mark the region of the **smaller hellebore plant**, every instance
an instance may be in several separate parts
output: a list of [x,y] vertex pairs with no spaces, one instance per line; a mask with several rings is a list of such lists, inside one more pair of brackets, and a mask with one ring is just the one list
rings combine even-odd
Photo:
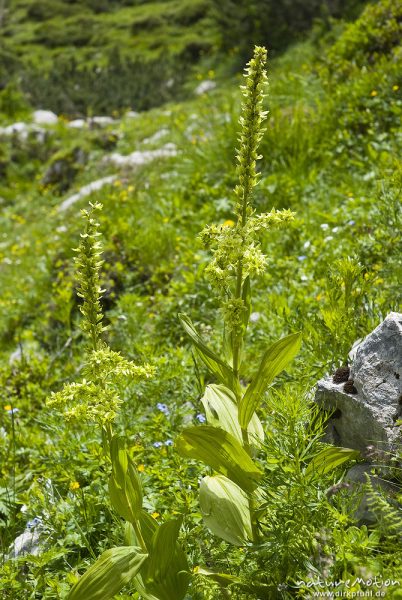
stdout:
[[138,366],[110,349],[101,339],[104,330],[103,317],[100,301],[103,291],[100,285],[99,270],[102,265],[98,226],[94,214],[101,209],[101,205],[93,204],[90,211],[82,211],[86,222],[85,232],[81,236],[81,241],[76,262],[78,267],[79,295],[83,300],[81,311],[83,315],[82,328],[88,339],[87,360],[83,371],[84,377],[81,382],[67,384],[60,392],[52,394],[47,404],[62,410],[66,419],[86,420],[93,421],[101,428],[105,453],[111,464],[111,473],[109,479],[109,493],[112,506],[125,521],[125,545],[106,550],[71,589],[68,600],[106,600],[111,598],[127,584],[131,582],[145,600],[182,600],[188,587],[190,576],[186,557],[177,542],[181,523],[180,518],[167,521],[160,525],[143,508],[143,492],[138,472],[125,447],[125,439],[113,433],[113,423],[120,405],[119,391],[128,379],[135,380],[147,378],[153,375],[153,368],[148,365]]

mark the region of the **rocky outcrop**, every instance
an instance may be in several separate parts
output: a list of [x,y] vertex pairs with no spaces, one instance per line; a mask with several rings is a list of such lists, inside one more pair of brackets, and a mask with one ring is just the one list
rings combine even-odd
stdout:
[[365,451],[370,445],[382,451],[392,452],[401,444],[402,436],[402,314],[390,313],[382,323],[360,343],[356,350],[350,372],[337,372],[334,376],[324,378],[318,382],[315,397],[316,402],[325,409],[333,413],[328,425],[328,437],[334,444]]

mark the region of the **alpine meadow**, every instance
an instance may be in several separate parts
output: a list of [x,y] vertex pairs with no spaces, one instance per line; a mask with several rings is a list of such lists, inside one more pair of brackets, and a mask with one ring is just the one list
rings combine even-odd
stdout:
[[0,0],[0,598],[6,600],[275,600],[370,597],[402,600],[402,0]]

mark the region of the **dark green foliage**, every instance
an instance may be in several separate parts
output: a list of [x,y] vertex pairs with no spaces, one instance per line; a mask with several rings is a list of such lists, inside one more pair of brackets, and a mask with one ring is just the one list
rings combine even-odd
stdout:
[[224,48],[228,50],[235,48],[240,52],[241,60],[247,52],[250,44],[263,44],[275,53],[282,50],[291,43],[296,41],[303,34],[310,29],[315,20],[322,19],[327,20],[331,17],[349,19],[363,4],[358,0],[348,0],[344,2],[340,0],[234,0],[213,0],[214,8],[214,14],[220,26],[221,34],[221,42]]
[[1,28],[2,38],[0,45],[0,86],[6,84],[11,78],[17,82],[33,106],[44,106],[61,113],[72,114],[121,110],[130,107],[136,110],[143,110],[183,96],[184,84],[188,80],[194,66],[207,70],[203,65],[209,64],[211,55],[220,56],[220,70],[224,73],[243,62],[253,44],[266,44],[272,52],[281,51],[311,27],[315,19],[326,19],[330,16],[347,18],[360,3],[356,0],[347,0],[346,5],[338,0],[280,1],[268,0],[237,1],[231,0],[167,0],[158,2],[98,1],[73,2],[65,0],[51,0],[29,1],[15,0],[15,10],[7,11]]
[[392,60],[400,61],[400,43],[402,35],[402,0],[387,0],[368,5],[358,20],[347,27],[345,31],[328,52],[327,60],[328,68],[338,78],[348,77],[357,68],[364,68],[371,69],[379,61],[385,57]]
[[[259,521],[263,547],[232,548],[206,532],[197,503],[198,479],[207,474],[207,468],[180,458],[174,445],[178,434],[189,425],[198,426],[203,407],[196,397],[206,385],[218,381],[199,363],[195,379],[191,350],[176,316],[180,311],[192,315],[195,327],[209,349],[217,351],[222,333],[214,318],[218,306],[203,273],[208,259],[196,236],[206,223],[228,224],[234,219],[229,199],[237,179],[232,151],[237,144],[240,96],[236,82],[217,79],[216,91],[141,114],[135,118],[123,117],[104,127],[69,128],[63,117],[39,136],[32,131],[25,137],[0,135],[0,336],[0,552],[0,596],[6,600],[26,597],[64,600],[76,578],[106,549],[122,543],[122,524],[108,501],[107,480],[109,466],[101,451],[99,434],[84,422],[66,424],[54,410],[45,406],[45,398],[69,381],[81,380],[85,353],[71,249],[79,245],[79,210],[87,204],[84,198],[62,213],[58,205],[90,182],[112,174],[117,179],[89,198],[105,205],[99,222],[105,247],[100,285],[105,291],[100,301],[105,317],[105,342],[137,363],[151,362],[157,368],[155,378],[137,385],[125,384],[116,431],[127,436],[127,452],[137,465],[152,523],[168,522],[176,511],[185,515],[181,538],[190,566],[204,566],[213,576],[198,576],[188,592],[193,600],[216,600],[230,596],[235,600],[310,598],[315,590],[295,586],[297,581],[321,576],[336,580],[379,575],[401,580],[400,531],[394,525],[400,515],[400,458],[395,457],[392,471],[380,469],[380,476],[394,481],[395,494],[369,499],[381,517],[378,525],[360,526],[352,520],[358,499],[343,485],[343,467],[310,481],[307,467],[323,446],[319,439],[322,423],[303,395],[322,375],[345,363],[351,344],[371,331],[390,310],[401,311],[401,88],[400,50],[393,33],[398,20],[385,17],[401,3],[372,2],[355,24],[325,22],[308,42],[299,44],[271,62],[267,130],[262,141],[261,179],[254,196],[257,212],[290,207],[297,215],[293,226],[264,237],[261,250],[270,258],[262,281],[252,283],[251,317],[244,357],[244,385],[252,381],[263,350],[289,331],[303,330],[303,346],[291,369],[278,379],[257,410],[268,437],[256,460],[264,469],[262,496],[270,517]],[[53,106],[73,113],[116,108],[157,103],[180,93],[179,87],[164,95],[165,74],[180,82],[193,57],[201,56],[196,77],[189,73],[190,90],[213,69],[224,74],[242,52],[215,54],[223,37],[195,15],[201,2],[38,2],[15,0],[16,11],[7,11],[0,38],[0,127],[32,118],[20,85],[25,85],[42,109]],[[84,15],[95,26],[90,47],[47,48],[34,42],[42,24],[40,10],[60,30],[64,21]],[[43,516],[46,545],[43,555],[6,561],[11,543],[35,516]],[[135,168],[110,165],[109,154],[159,149],[169,142],[176,144],[178,155]],[[221,15],[228,48],[248,43],[248,24],[222,0]],[[45,179],[60,158],[72,168],[60,182]],[[37,17],[26,18],[26,9],[35,5]],[[146,61],[150,72],[132,76]],[[124,600],[134,596],[129,586],[120,595]],[[387,595],[396,600],[401,593],[394,587]],[[85,154],[85,165],[76,158],[81,149]],[[61,3],[65,12],[53,15]],[[192,25],[177,25],[188,18]]]

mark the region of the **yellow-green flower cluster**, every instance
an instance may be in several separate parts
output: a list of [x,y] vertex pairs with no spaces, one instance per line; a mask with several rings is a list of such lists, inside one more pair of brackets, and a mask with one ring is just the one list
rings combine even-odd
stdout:
[[291,210],[273,210],[255,216],[252,204],[253,189],[258,183],[259,174],[256,169],[256,164],[259,157],[258,148],[264,132],[263,125],[267,112],[263,110],[264,91],[267,81],[265,68],[266,58],[266,48],[256,47],[253,57],[245,71],[246,83],[242,88],[243,100],[240,122],[239,148],[237,152],[237,170],[239,182],[234,191],[237,198],[235,209],[237,223],[228,220],[221,226],[214,225],[208,226],[201,232],[200,237],[205,246],[210,248],[214,256],[205,271],[212,285],[222,296],[223,316],[228,329],[240,335],[245,322],[244,318],[246,308],[242,295],[242,287],[246,278],[260,275],[266,267],[267,259],[261,249],[259,235],[261,231],[285,225],[295,218]]
[[294,213],[289,210],[273,210],[268,213],[252,216],[248,218],[244,226],[239,222],[233,227],[210,225],[204,228],[200,235],[201,240],[205,246],[213,249],[213,257],[206,269],[206,274],[213,286],[224,295],[230,294],[231,285],[236,277],[239,260],[242,264],[242,278],[261,274],[265,270],[267,259],[261,250],[258,235],[260,231],[272,229],[276,227],[285,226],[294,219]]
[[61,391],[51,395],[47,402],[49,407],[55,407],[62,412],[66,420],[87,421],[93,421],[101,423],[103,425],[114,420],[120,404],[120,400],[117,392],[111,388],[101,388],[98,382],[90,381],[84,379],[80,382],[75,382],[65,385]]
[[117,384],[126,378],[136,380],[149,378],[153,374],[155,369],[149,365],[139,366],[121,356],[121,354],[110,349],[106,344],[102,344],[102,346],[99,350],[92,352],[89,356],[88,362],[83,374],[90,376],[100,378],[104,381]]
[[154,368],[148,365],[138,366],[122,357],[119,353],[113,351],[103,343],[100,350],[90,352],[88,359],[83,371],[84,377],[82,381],[65,385],[61,391],[52,394],[48,401],[48,406],[54,406],[61,410],[67,420],[79,420],[96,421],[103,425],[114,420],[121,401],[118,391],[129,382],[148,378],[154,374]]
[[103,207],[99,204],[91,205],[91,211],[81,211],[86,221],[85,233],[81,235],[81,240],[76,261],[80,286],[78,294],[84,299],[80,308],[83,315],[82,329],[90,340],[82,381],[68,384],[60,391],[51,395],[47,402],[48,406],[55,407],[62,411],[67,420],[84,420],[98,422],[103,426],[114,420],[121,402],[120,391],[128,383],[153,376],[154,368],[148,365],[138,366],[111,349],[101,339],[101,335],[105,328],[102,326],[103,314],[100,301],[102,294],[99,271],[102,264],[101,255],[102,249],[99,239],[98,224],[92,214]]
[[235,212],[244,224],[247,216],[252,213],[251,200],[253,188],[258,184],[258,174],[256,170],[256,162],[260,157],[258,153],[258,147],[264,132],[262,124],[266,118],[267,112],[262,110],[265,93],[264,92],[267,82],[265,67],[267,56],[267,50],[263,47],[255,47],[254,55],[248,64],[244,74],[247,83],[242,87],[243,99],[240,121],[241,129],[239,137],[240,145],[237,154],[239,183],[235,189],[238,200]]
[[95,212],[102,209],[102,205],[98,203],[94,204],[90,203],[91,209],[90,211],[85,210],[81,211],[86,221],[85,231],[81,235],[81,241],[79,247],[76,251],[78,255],[76,259],[77,271],[77,276],[79,283],[78,295],[84,300],[80,308],[84,318],[81,325],[84,332],[88,334],[92,348],[96,349],[101,335],[105,328],[102,325],[103,316],[100,301],[103,291],[100,285],[99,270],[103,263],[101,259],[101,245],[99,241],[100,234],[98,230],[99,224],[93,216]]

